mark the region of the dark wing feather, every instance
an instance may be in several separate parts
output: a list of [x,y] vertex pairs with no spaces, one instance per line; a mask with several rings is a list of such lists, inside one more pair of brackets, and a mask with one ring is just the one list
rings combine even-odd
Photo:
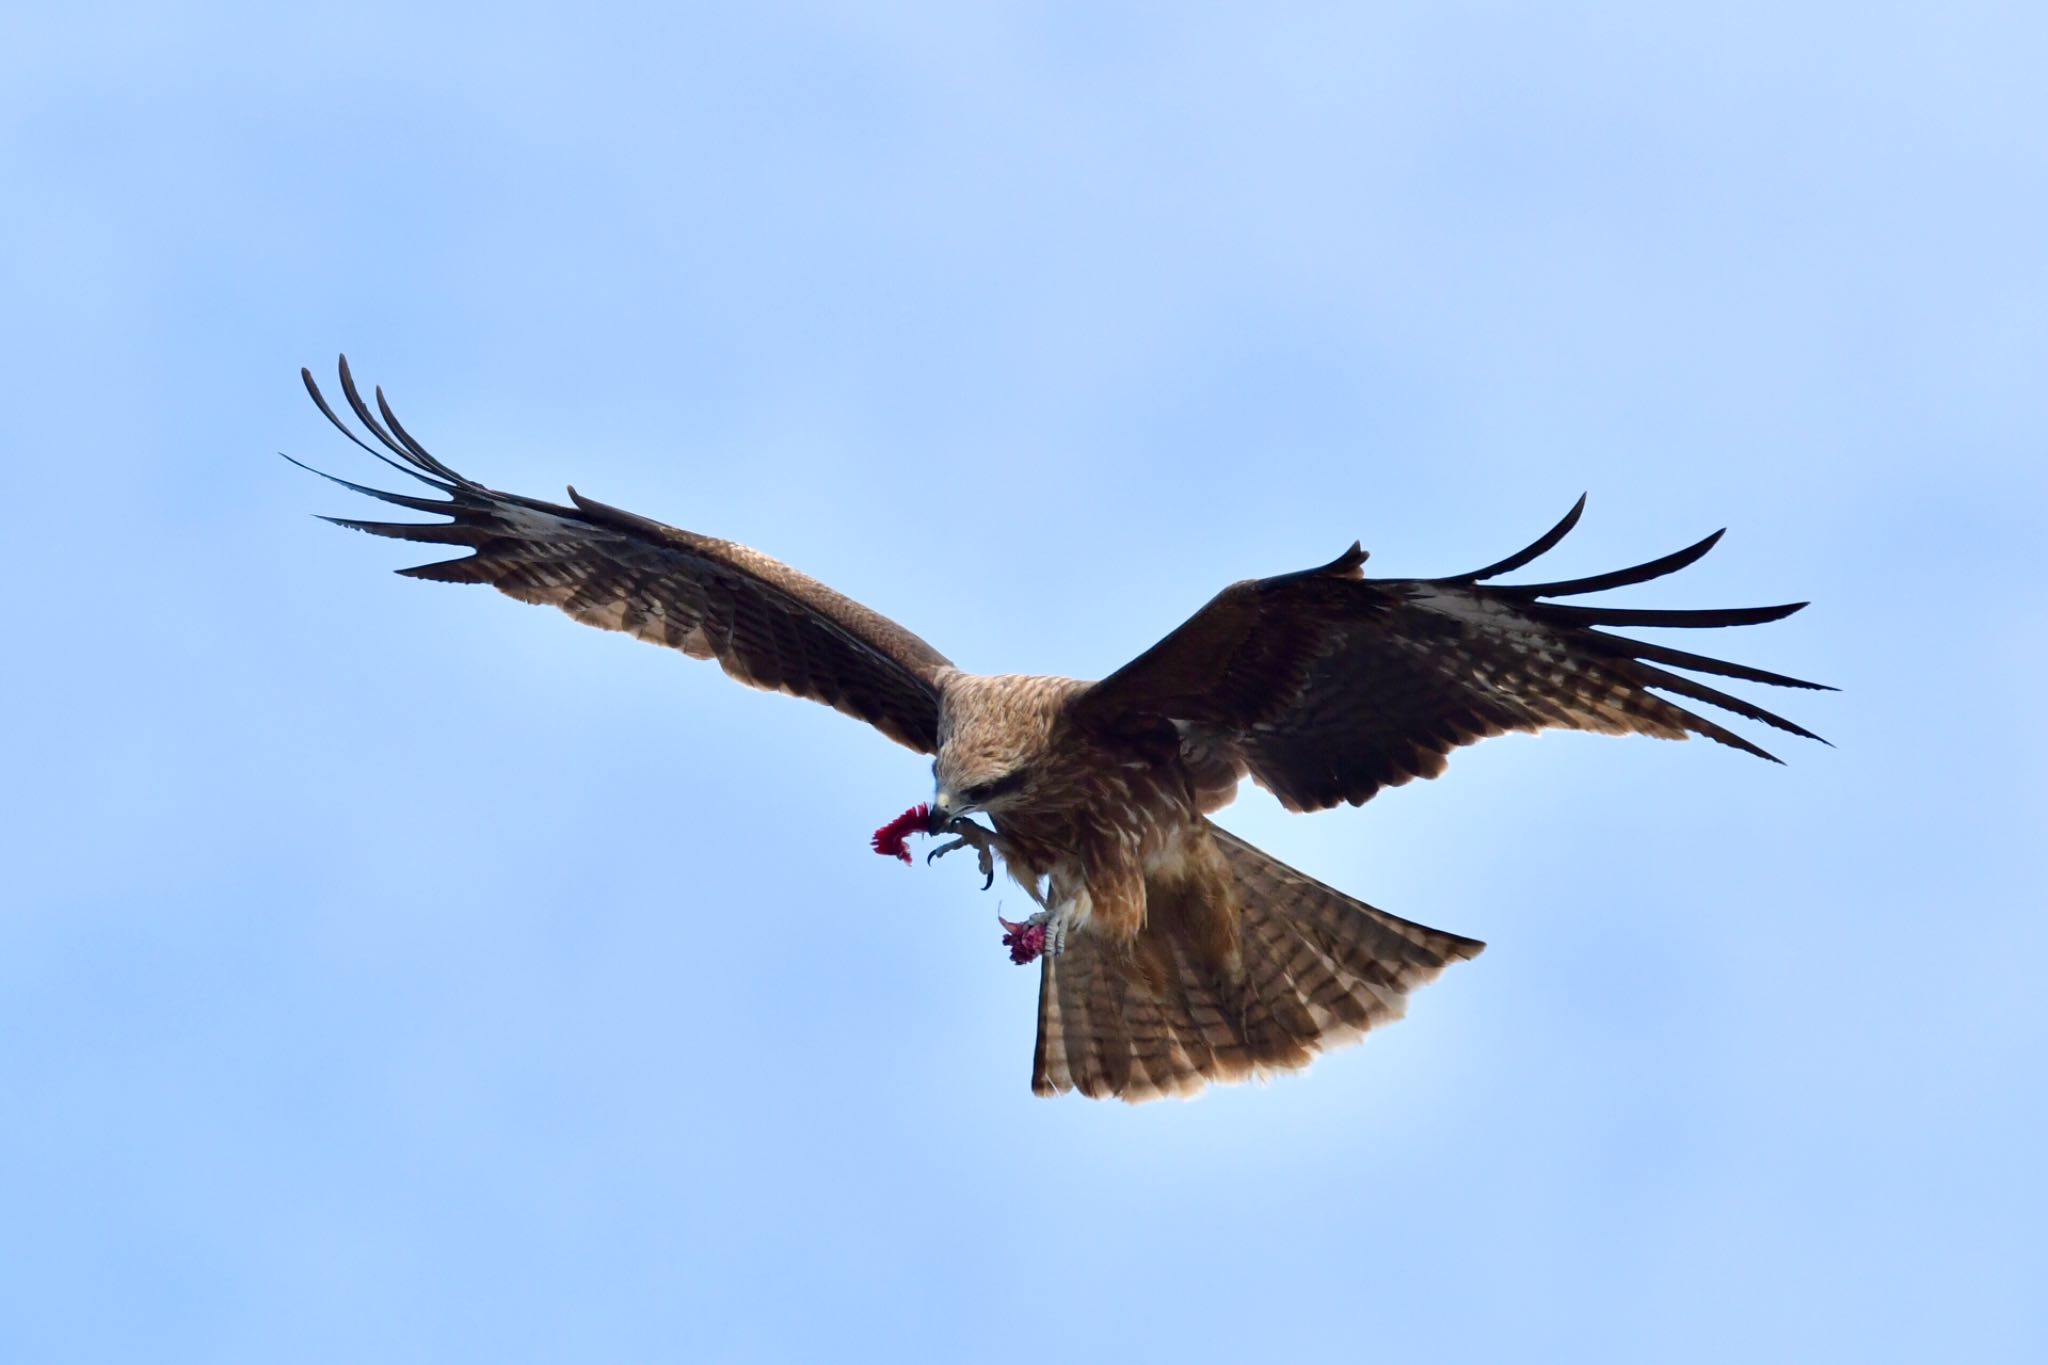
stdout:
[[1763,708],[1659,665],[1786,687],[1821,688],[1820,684],[1611,634],[1603,626],[1724,627],[1780,620],[1806,604],[1719,610],[1647,610],[1557,604],[1548,600],[1645,582],[1685,568],[1712,548],[1721,533],[1660,559],[1609,574],[1539,585],[1497,586],[1485,580],[1523,567],[1564,539],[1584,510],[1582,497],[1562,521],[1526,549],[1473,573],[1429,580],[1365,579],[1358,546],[1320,569],[1232,585],[1164,640],[1077,699],[1076,716],[1102,733],[1141,736],[1171,722],[1207,807],[1221,803],[1236,779],[1248,774],[1296,810],[1362,803],[1384,787],[1439,774],[1454,748],[1500,733],[1560,728],[1672,738],[1698,734],[1776,762],[1757,744],[1661,695],[1669,692],[1810,739],[1818,736]]
[[582,497],[570,488],[570,507],[498,492],[468,480],[432,456],[396,420],[380,389],[375,396],[381,423],[359,393],[343,357],[340,364],[341,387],[350,409],[382,449],[365,442],[335,414],[308,371],[301,371],[306,387],[323,414],[357,445],[444,496],[436,498],[396,493],[335,479],[345,487],[398,506],[447,516],[450,521],[421,524],[327,518],[339,525],[399,540],[471,548],[473,555],[399,570],[406,576],[444,582],[487,584],[519,600],[558,607],[580,621],[712,659],[741,682],[822,702],[871,724],[896,741],[927,753],[936,750],[938,671],[949,666],[944,656],[903,627],[772,558],[740,545],[682,531]]

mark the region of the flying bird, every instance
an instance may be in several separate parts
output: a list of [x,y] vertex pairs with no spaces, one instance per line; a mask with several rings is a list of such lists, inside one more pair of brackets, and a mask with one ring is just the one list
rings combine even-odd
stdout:
[[409,578],[482,585],[719,665],[740,682],[825,703],[934,760],[935,796],[876,833],[875,848],[907,859],[905,833],[951,837],[927,857],[972,848],[989,883],[996,858],[1039,908],[1024,921],[1002,923],[1013,960],[1041,962],[1032,1089],[1138,1101],[1291,1070],[1403,1013],[1408,993],[1484,944],[1396,917],[1323,884],[1235,837],[1209,819],[1248,777],[1294,812],[1365,803],[1384,788],[1439,775],[1453,749],[1496,734],[1557,728],[1678,739],[1698,735],[1775,762],[1762,747],[1681,703],[1698,703],[1809,739],[1812,732],[1688,673],[1801,689],[1824,685],[1610,633],[1605,627],[1732,627],[1780,620],[1807,604],[1715,610],[1650,610],[1561,602],[1660,578],[1698,561],[1722,534],[1634,567],[1564,582],[1496,584],[1556,546],[1579,521],[1585,498],[1528,547],[1473,572],[1428,579],[1367,579],[1358,543],[1319,567],[1231,585],[1148,650],[1102,680],[966,673],[912,631],[759,551],[650,520],[569,491],[566,505],[495,491],[456,473],[406,432],[378,388],[373,412],[340,359],[340,390],[374,446],[338,417],[307,370],[301,376],[319,410],[354,443],[439,494],[430,498],[334,479],[357,493],[447,520],[424,523],[325,518],[350,529],[473,553],[398,571]]

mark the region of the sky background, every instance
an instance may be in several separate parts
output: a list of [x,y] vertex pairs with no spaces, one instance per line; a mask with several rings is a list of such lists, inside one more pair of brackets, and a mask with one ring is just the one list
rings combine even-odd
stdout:
[[[0,1360],[49,1361],[1506,1359],[2032,1361],[2048,1358],[2043,846],[2048,414],[2048,21],[2031,5],[656,6],[366,5],[14,7],[0,23],[0,435],[12,516],[0,553],[13,601],[0,687]],[[1011,967],[970,866],[907,869],[867,851],[868,832],[930,790],[926,762],[825,709],[739,689],[714,669],[484,593],[392,578],[416,553],[313,522],[366,505],[276,459],[281,449],[358,480],[384,472],[326,428],[298,386],[343,348],[431,449],[487,483],[552,497],[562,486],[775,553],[922,632],[968,669],[1103,675],[1234,579],[1319,564],[1358,536],[1385,575],[1453,573],[1518,548],[1590,490],[1589,514],[1544,576],[1613,569],[1733,527],[1702,565],[1623,601],[1702,607],[1813,599],[1793,620],[1713,640],[1718,652],[1845,688],[1764,698],[1840,747],[1771,735],[1782,769],[1707,744],[1518,736],[1459,753],[1447,778],[1311,819],[1248,790],[1225,824],[1373,904],[1493,945],[1416,996],[1408,1020],[1278,1083],[1137,1108],[1028,1094],[1036,974]]]

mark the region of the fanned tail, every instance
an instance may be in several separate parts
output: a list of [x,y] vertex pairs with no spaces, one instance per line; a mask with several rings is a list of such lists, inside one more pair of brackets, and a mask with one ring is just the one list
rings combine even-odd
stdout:
[[[1228,1083],[1300,1069],[1323,1051],[1358,1040],[1371,1028],[1401,1017],[1409,994],[1453,962],[1477,956],[1485,944],[1397,918],[1318,882],[1205,821],[1209,866],[1187,879],[1148,884],[1148,923],[1133,945],[1114,945],[1084,931],[1073,935],[1061,956],[1044,959],[1032,1088],[1045,1095],[1068,1091],[1135,1102],[1198,1092],[1211,1082]],[[1235,934],[1227,932],[1234,904]]]

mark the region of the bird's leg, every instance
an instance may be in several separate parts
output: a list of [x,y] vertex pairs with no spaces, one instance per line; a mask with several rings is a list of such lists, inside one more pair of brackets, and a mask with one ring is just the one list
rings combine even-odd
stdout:
[[998,915],[998,923],[1004,930],[1003,945],[1010,950],[1011,960],[1022,966],[1042,955],[1057,956],[1065,949],[1068,925],[1067,917],[1060,911],[1040,910],[1020,922],[1012,922]]
[[945,830],[957,836],[950,842],[932,849],[927,855],[928,865],[940,857],[964,847],[973,847],[978,853],[978,868],[984,875],[984,891],[993,884],[995,839],[994,833],[972,820],[958,819],[947,826]]
[[[1011,922],[998,915],[999,923],[1004,930],[1003,943],[1010,951],[1012,961],[1022,966],[1042,955],[1057,956],[1064,951],[1070,930],[1084,917],[1077,898],[1070,897],[1053,906],[1043,908],[1020,922]],[[1045,903],[1032,885],[1028,888],[1043,907]]]
[[1046,952],[1056,957],[1064,951],[1070,929],[1079,921],[1077,898],[1070,898],[1045,912],[1047,940]]
[[1042,912],[1032,918],[1043,920],[1045,932],[1045,953],[1056,957],[1064,953],[1071,921],[1068,905],[1063,905],[1055,910]]

